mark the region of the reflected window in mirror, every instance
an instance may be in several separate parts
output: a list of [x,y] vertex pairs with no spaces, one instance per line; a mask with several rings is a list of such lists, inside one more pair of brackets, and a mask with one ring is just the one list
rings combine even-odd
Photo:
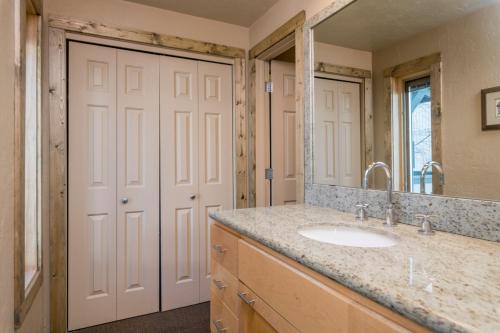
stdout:
[[[403,109],[405,149],[404,155],[406,163],[406,190],[417,193],[424,191],[429,194],[432,190],[432,171],[429,171],[428,176],[421,180],[421,172],[424,164],[432,160],[432,132],[431,109],[431,94],[430,77],[428,76],[422,78],[406,81],[405,86],[404,109]],[[426,188],[420,189],[421,181]]]

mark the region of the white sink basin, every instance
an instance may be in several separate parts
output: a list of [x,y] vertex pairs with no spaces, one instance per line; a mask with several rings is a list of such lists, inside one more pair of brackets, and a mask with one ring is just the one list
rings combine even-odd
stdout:
[[391,247],[398,243],[398,237],[385,232],[364,227],[349,226],[343,225],[319,225],[317,226],[304,227],[297,232],[303,236],[321,242],[344,246],[370,248]]

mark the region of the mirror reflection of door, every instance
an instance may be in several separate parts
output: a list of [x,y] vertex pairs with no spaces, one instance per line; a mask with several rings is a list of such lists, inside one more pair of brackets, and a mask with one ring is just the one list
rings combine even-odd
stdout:
[[316,77],[314,82],[315,90],[315,106],[314,123],[315,141],[314,146],[315,166],[315,181],[323,184],[347,186],[361,186],[361,124],[360,101],[360,83]]

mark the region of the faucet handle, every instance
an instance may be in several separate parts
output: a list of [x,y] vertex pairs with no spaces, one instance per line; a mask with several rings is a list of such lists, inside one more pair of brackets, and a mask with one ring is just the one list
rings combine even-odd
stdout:
[[366,210],[369,205],[369,204],[363,202],[359,202],[355,205],[356,209],[355,216],[357,220],[358,220],[361,222],[368,220],[368,218]]
[[416,213],[415,218],[421,222],[421,227],[418,231],[420,234],[425,235],[431,235],[435,233],[432,229],[431,219],[433,218],[437,218],[437,216],[435,215],[431,215],[417,214]]

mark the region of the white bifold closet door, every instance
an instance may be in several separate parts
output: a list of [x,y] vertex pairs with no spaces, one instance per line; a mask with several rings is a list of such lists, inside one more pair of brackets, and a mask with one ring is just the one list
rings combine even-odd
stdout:
[[213,221],[208,216],[210,212],[233,208],[232,169],[232,74],[230,66],[199,61],[162,57],[160,65],[161,145],[161,190],[162,276],[162,310],[167,310],[209,300],[210,272],[210,225]]
[[360,85],[356,83],[319,78],[315,78],[314,85],[315,96],[314,129],[314,181],[323,184],[350,186],[357,187],[361,185],[361,140]]
[[273,174],[272,187],[272,205],[279,205],[294,204],[296,201],[296,111],[295,100],[295,65],[292,63],[272,60],[271,63],[271,76],[274,88],[271,97],[271,154]]
[[68,276],[69,326],[71,330],[129,317],[158,311],[159,301],[159,56],[79,43],[71,42],[69,46],[69,106],[69,161]]

